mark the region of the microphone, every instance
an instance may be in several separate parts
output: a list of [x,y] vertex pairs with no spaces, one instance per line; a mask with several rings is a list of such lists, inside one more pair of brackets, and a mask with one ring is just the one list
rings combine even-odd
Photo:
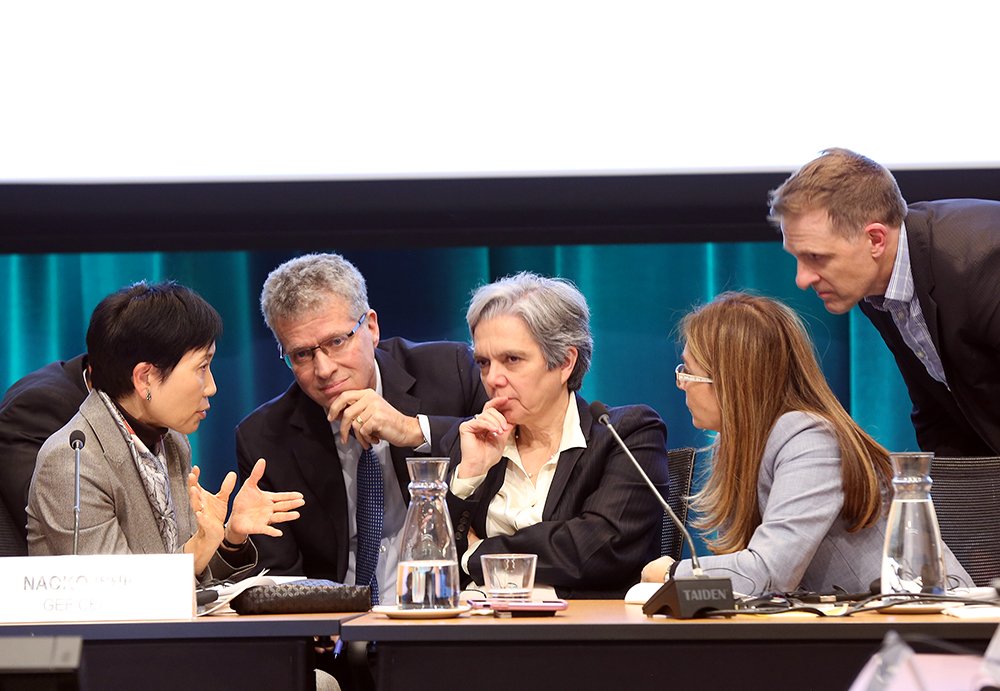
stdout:
[[75,483],[74,524],[73,545],[73,556],[78,554],[79,529],[80,507],[80,489],[81,451],[85,444],[86,439],[84,433],[79,430],[73,430],[70,435],[69,443],[75,454],[75,473],[74,477]]
[[200,588],[195,590],[196,600],[196,605],[199,607],[205,606],[214,602],[219,599],[219,593],[217,590],[209,588]]
[[690,533],[660,493],[617,432],[610,420],[607,407],[599,401],[594,401],[590,407],[591,414],[600,423],[606,426],[618,444],[625,453],[687,543],[691,554],[693,576],[669,579],[643,606],[643,614],[669,613],[680,619],[693,618],[713,610],[731,610],[735,607],[731,578],[711,578],[704,575]]

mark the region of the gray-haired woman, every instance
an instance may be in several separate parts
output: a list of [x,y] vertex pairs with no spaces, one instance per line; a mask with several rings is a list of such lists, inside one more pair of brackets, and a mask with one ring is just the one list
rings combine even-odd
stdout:
[[[514,552],[538,554],[536,584],[553,587],[562,598],[621,597],[630,585],[638,581],[643,564],[658,551],[661,508],[606,428],[591,417],[588,403],[577,394],[590,363],[593,348],[586,299],[569,281],[521,273],[479,288],[466,314],[483,383],[491,399],[480,414],[458,426],[450,447],[454,471],[449,502],[455,520],[463,573],[482,584],[481,555]],[[666,428],[657,414],[647,406],[627,406],[610,410],[611,421],[658,488],[667,492]]]

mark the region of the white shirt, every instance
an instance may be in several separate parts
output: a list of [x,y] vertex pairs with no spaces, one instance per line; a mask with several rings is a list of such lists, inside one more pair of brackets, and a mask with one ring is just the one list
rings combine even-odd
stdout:
[[[508,460],[503,484],[490,503],[487,514],[487,537],[502,535],[512,535],[521,529],[541,522],[545,503],[557,466],[560,454],[571,448],[586,448],[586,439],[581,428],[576,393],[568,397],[560,444],[557,450],[540,468],[534,481],[524,468],[513,435],[508,441],[501,457]],[[487,475],[468,478],[458,478],[456,473],[451,482],[451,491],[461,499],[468,498],[482,483]],[[461,560],[462,569],[468,575],[468,562],[480,543],[466,551]]]
[[[390,445],[383,440],[372,447],[382,469],[384,502],[383,531],[376,574],[379,586],[380,604],[391,605],[396,604],[396,589],[397,571],[403,526],[407,509],[390,455]],[[340,441],[340,420],[331,423],[337,449],[341,463],[347,496],[349,529],[349,559],[345,583],[354,585],[356,578],[357,524],[356,520],[358,463],[362,450],[360,443],[351,435],[346,443]],[[416,453],[429,451],[430,428],[426,415],[417,415],[426,442],[415,449]],[[376,362],[376,393],[382,397],[382,384],[380,371]]]

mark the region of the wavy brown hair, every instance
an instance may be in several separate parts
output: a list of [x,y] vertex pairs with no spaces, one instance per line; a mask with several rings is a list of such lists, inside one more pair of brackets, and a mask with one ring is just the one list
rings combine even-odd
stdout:
[[762,518],[757,498],[758,477],[764,449],[774,424],[782,414],[793,411],[809,412],[827,421],[838,442],[841,454],[844,502],[841,514],[852,532],[873,525],[882,513],[884,492],[893,476],[887,451],[859,427],[835,397],[820,368],[811,341],[801,320],[792,309],[773,299],[736,292],[725,292],[708,304],[686,315],[679,326],[689,357],[711,376],[721,412],[721,427],[713,449],[712,471],[703,489],[693,497],[692,505],[700,515],[694,526],[719,533],[707,543],[714,553],[729,553],[745,549]]

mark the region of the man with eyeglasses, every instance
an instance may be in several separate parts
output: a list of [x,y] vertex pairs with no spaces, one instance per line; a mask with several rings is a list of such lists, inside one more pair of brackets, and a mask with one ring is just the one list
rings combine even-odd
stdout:
[[[300,519],[279,538],[267,538],[259,543],[259,564],[278,574],[294,574],[373,586],[373,603],[394,604],[400,535],[409,499],[406,457],[422,454],[442,455],[438,441],[458,420],[480,411],[487,399],[468,345],[448,342],[413,343],[400,338],[380,339],[378,314],[369,307],[364,278],[352,264],[337,254],[312,254],[292,259],[273,270],[265,281],[261,297],[262,313],[277,342],[280,356],[296,379],[284,394],[258,408],[238,425],[236,435],[239,475],[246,477],[259,457],[267,458],[268,472],[262,485],[297,489],[306,496]],[[370,502],[372,483],[379,485],[375,507]],[[372,547],[367,534],[373,530],[379,532]]]

